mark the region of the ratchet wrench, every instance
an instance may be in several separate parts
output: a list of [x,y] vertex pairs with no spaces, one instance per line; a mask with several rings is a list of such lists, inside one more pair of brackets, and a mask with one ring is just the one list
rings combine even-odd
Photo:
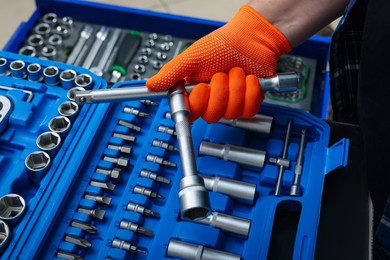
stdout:
[[[128,81],[130,82],[120,82],[115,84],[113,88],[108,89],[84,91],[75,91],[75,101],[80,104],[89,103],[97,103],[116,102],[147,99],[157,99],[168,95],[168,91],[154,92],[147,89],[145,85],[145,81],[137,81],[141,87],[133,87],[135,86],[134,82]],[[262,91],[285,92],[292,92],[296,91],[299,83],[299,76],[295,73],[283,73],[267,78],[259,78],[260,87]],[[196,86],[190,85],[186,87],[186,91],[190,91]]]

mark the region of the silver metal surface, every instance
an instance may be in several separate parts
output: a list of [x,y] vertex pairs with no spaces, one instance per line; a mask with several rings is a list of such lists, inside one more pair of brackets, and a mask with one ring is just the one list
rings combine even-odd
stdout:
[[115,238],[112,243],[112,247],[115,248],[121,249],[126,251],[129,253],[145,253],[147,252],[143,250],[138,248],[130,243],[123,240],[122,240]]
[[14,78],[23,79],[26,77],[26,66],[24,61],[20,60],[15,60],[11,62],[10,67],[11,74]]
[[36,63],[32,63],[27,66],[27,71],[28,79],[29,81],[38,82],[42,80],[42,70],[40,64]]
[[18,53],[26,56],[34,57],[38,54],[37,53],[36,49],[32,46],[26,45],[27,46],[23,46],[18,52]]
[[198,174],[197,170],[190,126],[188,118],[189,116],[189,112],[184,99],[184,87],[175,86],[170,89],[169,96],[170,109],[173,121],[175,122],[175,126],[181,162],[182,173],[183,177],[180,182],[180,190],[179,194],[180,206],[182,217],[192,219],[192,220],[206,217],[210,210],[210,201],[208,192],[204,186],[204,181]]
[[96,38],[92,46],[91,47],[89,52],[84,61],[82,65],[82,67],[89,69],[90,68],[98,53],[103,43],[106,39],[109,32],[109,28],[105,26],[101,26],[101,27],[97,33],[96,34]]
[[149,216],[157,218],[160,218],[160,214],[157,212],[155,212],[141,205],[133,203],[128,203],[127,208],[126,208],[128,211],[132,211],[140,214],[145,216]]
[[[71,101],[75,101],[75,92],[80,91],[85,91],[85,89],[81,87],[72,87],[72,88],[68,90],[67,94],[67,98]],[[74,85],[74,80],[73,83]]]
[[243,129],[251,132],[258,133],[262,135],[267,136],[270,134],[272,127],[273,117],[271,116],[264,115],[260,114],[256,114],[256,115],[250,118],[241,118],[233,120],[228,120],[223,118],[218,122],[225,124]]
[[225,214],[218,212],[213,212],[205,218],[201,219],[197,219],[198,222],[209,225],[213,227],[218,228],[224,231],[235,234],[240,236],[247,237],[249,233],[251,222],[249,219],[241,218]]
[[[290,138],[292,123],[291,119],[290,121],[289,119],[287,129],[284,141],[284,145],[282,154],[281,158],[284,159],[288,158],[287,157],[287,154]],[[279,165],[279,169],[277,177],[275,192],[275,196],[279,196],[281,192],[283,179],[284,172],[285,166],[281,165]]]
[[37,24],[34,28],[34,32],[39,35],[40,35],[44,38],[47,38],[50,34],[51,30],[51,26],[49,24],[45,23],[39,23],[41,24]]
[[303,156],[303,152],[305,144],[306,134],[306,130],[302,128],[300,142],[297,160],[296,165],[294,171],[294,177],[292,185],[290,189],[290,196],[300,196],[301,194],[300,183],[301,185],[302,166]]
[[152,198],[165,199],[165,197],[161,195],[156,192],[155,192],[150,189],[140,186],[136,185],[133,190],[134,194],[138,194],[146,196]]
[[8,63],[7,59],[1,57],[0,60],[0,76],[5,76],[10,74],[9,67],[8,68]]
[[11,114],[13,109],[11,101],[5,96],[1,95],[0,96],[0,133],[1,133],[5,130],[8,125],[8,121],[9,117]]
[[55,35],[51,35],[48,40],[48,44],[50,45],[57,46],[61,46],[63,42],[63,40],[61,36],[57,34],[53,34]]
[[[61,86],[66,89],[70,89],[74,88],[75,84],[75,80],[77,75],[76,71],[75,71],[71,69],[68,69],[61,72],[59,77],[60,77]],[[79,90],[85,90],[85,88],[83,88]]]
[[81,74],[77,76],[76,75],[75,84],[77,87],[81,87],[85,89],[89,89],[92,88],[93,84],[93,80],[91,76],[87,74]]
[[115,179],[120,179],[121,177],[121,171],[123,171],[119,168],[114,168],[110,170],[100,168],[96,168],[96,172],[99,173],[101,173],[109,176],[110,178]]
[[41,181],[46,174],[49,168],[51,163],[51,159],[50,157],[46,152],[42,151],[36,151],[31,153],[26,157],[25,162],[26,171],[29,177],[29,178],[34,184],[39,185]]
[[58,111],[60,115],[68,117],[71,121],[72,120],[77,116],[79,109],[79,107],[77,103],[73,101],[65,101],[59,105],[58,110]]
[[32,34],[34,35],[29,36],[27,40],[27,44],[33,47],[37,50],[40,50],[42,47],[44,43],[44,39],[41,35],[37,34]]
[[55,66],[48,66],[50,67],[46,67],[43,71],[43,75],[45,83],[45,84],[53,86],[57,85],[59,82],[59,69]]
[[6,221],[9,225],[13,226],[19,222],[25,213],[27,207],[25,201],[23,197],[17,194],[10,193],[5,195],[0,198],[0,220]]
[[252,204],[254,201],[256,193],[256,185],[254,184],[225,178],[221,177],[213,177],[201,175],[204,181],[206,189],[210,191],[216,192],[227,195],[232,198],[239,201],[247,203]]
[[68,64],[74,64],[82,49],[91,35],[93,31],[93,27],[89,25],[85,25],[85,26],[80,33],[80,35],[79,39],[73,49],[66,62]]
[[40,150],[42,150],[51,156],[54,156],[58,151],[60,147],[61,143],[61,138],[59,134],[55,132],[49,131],[45,132],[44,132],[37,137],[36,142],[37,145]]
[[[121,87],[108,89],[85,91],[87,92],[76,92],[75,100],[79,103],[93,103],[110,102],[127,101],[145,99],[155,99],[159,98],[164,97],[168,94],[168,91],[154,92],[149,90],[144,86],[137,87],[133,86],[126,88],[126,83],[121,82]],[[295,88],[291,87],[293,79],[295,79],[294,83],[298,82],[298,78],[297,74],[291,73],[293,74],[281,75],[277,75],[270,78],[260,79],[262,82],[260,86],[263,91],[294,91],[298,88],[296,83]],[[186,87],[186,91],[191,91],[195,86],[191,85]],[[284,82],[286,86],[278,84]],[[277,85],[274,79],[277,79]],[[284,80],[285,76],[287,78]]]
[[242,165],[252,166],[258,169],[262,169],[264,165],[266,157],[266,152],[261,150],[254,149],[245,147],[226,144],[225,145],[202,141],[199,148],[199,155],[204,155],[213,156],[223,160],[235,162]]
[[104,67],[105,67],[112,52],[121,34],[121,29],[116,28],[109,37],[109,39],[102,55],[99,60],[98,64],[94,67],[91,68],[90,71],[97,75],[101,77],[103,74]]
[[57,24],[58,20],[58,18],[56,14],[54,13],[48,13],[44,15],[43,15],[42,19],[44,23],[45,23],[53,27]]
[[168,245],[167,251],[166,253],[167,257],[183,259],[194,260],[240,260],[242,256],[235,254],[231,253],[206,247],[202,245],[199,245],[177,240],[171,239]]
[[69,131],[71,127],[71,123],[70,119],[64,116],[56,116],[50,120],[48,126],[50,130],[59,134],[63,139],[65,136]]
[[8,226],[7,223],[1,220],[0,221],[0,254],[2,254],[5,250],[7,246],[11,239],[12,235],[11,231]]
[[48,45],[44,46],[41,50],[41,54],[44,58],[51,59],[55,59],[57,54],[57,50],[55,46],[51,45]]

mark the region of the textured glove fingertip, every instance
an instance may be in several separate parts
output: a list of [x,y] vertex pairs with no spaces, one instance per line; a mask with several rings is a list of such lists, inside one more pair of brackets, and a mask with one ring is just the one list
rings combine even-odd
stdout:
[[205,114],[207,107],[209,101],[210,91],[208,84],[204,83],[200,83],[193,89],[189,95],[189,104],[191,116],[190,120],[195,120]]
[[253,75],[248,75],[246,78],[246,84],[245,101],[242,116],[245,117],[251,117],[253,116],[259,111],[262,100],[263,102],[264,97],[264,93],[260,90],[260,86],[259,81],[257,77]]

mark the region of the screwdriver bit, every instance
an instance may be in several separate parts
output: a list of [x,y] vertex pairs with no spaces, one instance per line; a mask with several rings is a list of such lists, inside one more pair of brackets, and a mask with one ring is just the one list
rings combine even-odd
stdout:
[[133,191],[135,194],[139,194],[144,195],[148,197],[154,198],[165,199],[165,197],[161,195],[156,192],[154,192],[151,190],[144,187],[138,186],[139,185],[135,186]]
[[90,184],[92,186],[99,187],[104,189],[111,190],[111,191],[115,189],[116,185],[111,183],[100,182],[96,181],[91,181]]
[[141,103],[148,106],[157,106],[158,104],[158,103],[151,100],[140,100]]
[[127,121],[123,120],[119,120],[118,124],[122,126],[124,126],[130,129],[131,130],[133,130],[139,132],[141,131],[141,128],[138,126]]
[[85,239],[71,235],[66,235],[64,240],[71,243],[75,244],[84,248],[88,248],[92,246],[91,242]]
[[94,226],[90,224],[85,223],[75,220],[74,219],[71,223],[71,226],[74,227],[79,228],[86,232],[90,234],[96,234],[97,232],[97,228]]
[[168,178],[166,178],[155,173],[151,171],[145,170],[141,170],[140,175],[142,177],[151,179],[161,183],[170,184],[171,182],[172,181]]
[[87,194],[83,197],[86,199],[92,200],[100,204],[109,205],[110,205],[112,199],[109,197],[100,196],[96,195],[91,195]]
[[146,251],[140,249],[135,246],[134,246],[130,243],[123,240],[118,240],[120,239],[115,238],[112,243],[112,247],[121,249],[126,251],[130,253],[146,253]]
[[86,214],[96,219],[102,220],[103,218],[104,220],[105,212],[106,214],[105,210],[96,209],[92,209],[78,208],[78,212]]
[[108,156],[104,156],[103,160],[106,161],[111,162],[119,166],[123,166],[126,167],[128,165],[129,161],[129,159],[122,157],[116,158]]
[[157,218],[160,218],[160,214],[157,212],[151,211],[153,210],[148,209],[141,205],[133,203],[128,203],[127,208],[128,211],[132,211],[140,214],[145,216],[149,216]]
[[123,110],[124,113],[132,114],[137,116],[138,117],[148,118],[152,118],[150,114],[146,113],[132,107],[125,107]]
[[165,160],[161,157],[155,155],[149,154],[148,153],[146,160],[149,162],[157,163],[157,164],[173,167],[177,167],[177,165],[175,163]]
[[136,137],[131,135],[124,134],[118,133],[113,133],[113,136],[119,138],[123,139],[130,142],[134,142],[136,139]]
[[129,154],[131,154],[132,150],[132,147],[130,146],[124,146],[112,145],[108,145],[108,147],[107,148],[119,151],[122,153]]
[[57,257],[70,260],[82,260],[83,258],[81,256],[74,254],[66,252],[60,251],[58,251],[56,255]]
[[176,135],[176,134],[175,130],[166,126],[164,126],[160,125],[158,128],[158,132],[166,133],[167,134],[172,135]]
[[142,227],[135,223],[123,220],[120,223],[120,228],[125,229],[132,231],[136,233],[138,233],[151,237],[153,236],[153,231],[149,229]]
[[100,168],[97,168],[96,171],[97,173],[101,173],[107,175],[112,178],[115,179],[119,179],[121,176],[121,169],[119,168],[113,168],[112,170],[108,170]]
[[165,149],[169,151],[179,151],[178,148],[174,147],[174,146],[169,144],[169,143],[159,140],[155,139],[154,141],[153,139],[152,145],[156,147],[159,147]]

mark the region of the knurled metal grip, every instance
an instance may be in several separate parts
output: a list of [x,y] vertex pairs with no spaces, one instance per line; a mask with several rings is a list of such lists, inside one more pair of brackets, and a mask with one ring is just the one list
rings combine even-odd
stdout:
[[174,120],[179,148],[183,177],[180,183],[180,188],[179,197],[182,217],[193,219],[203,218],[207,216],[210,210],[210,204],[208,190],[205,188],[203,178],[200,177],[197,172],[195,157],[190,126],[188,120],[189,112],[184,99],[184,95],[185,91],[184,88],[176,85],[170,89],[169,94],[170,106],[172,118]]

